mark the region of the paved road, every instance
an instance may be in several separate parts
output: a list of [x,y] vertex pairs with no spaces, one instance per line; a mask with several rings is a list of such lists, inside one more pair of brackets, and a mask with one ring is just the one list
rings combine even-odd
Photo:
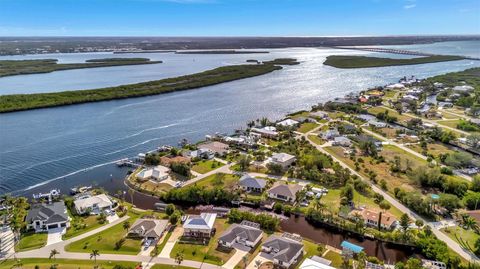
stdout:
[[[468,261],[476,262],[480,262],[479,258],[469,251],[462,248],[459,244],[437,229],[436,229],[434,225],[408,208],[384,191],[376,186],[371,184],[369,180],[368,180],[356,171],[337,158],[333,155],[328,152],[319,145],[315,144],[314,142],[309,139],[307,134],[304,135],[307,140],[321,152],[330,156],[341,165],[341,166],[350,170],[352,174],[356,175],[363,180],[371,185],[373,191],[380,194],[390,203],[404,213],[408,215],[412,218],[421,220],[432,228],[432,232],[435,234],[438,239],[444,242],[453,250]],[[311,131],[312,133],[315,129]]]

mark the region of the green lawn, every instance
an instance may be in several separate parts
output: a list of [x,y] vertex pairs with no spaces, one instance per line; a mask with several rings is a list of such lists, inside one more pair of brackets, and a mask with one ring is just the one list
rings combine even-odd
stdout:
[[[65,250],[71,252],[84,252],[90,253],[93,249],[97,249],[101,253],[121,254],[134,255],[138,254],[141,248],[141,241],[133,239],[125,238],[127,231],[123,227],[123,222],[110,228],[98,233],[70,244],[65,247]],[[138,214],[129,212],[130,218],[126,221],[128,221],[132,224],[141,216]],[[123,237],[125,240],[118,249],[116,246],[116,242],[120,241]]]
[[308,138],[316,144],[319,145],[321,145],[325,143],[326,142],[317,135],[313,134],[314,135],[308,135]]
[[306,133],[314,129],[318,126],[318,124],[309,122],[305,123],[302,123],[300,126],[297,131],[302,133]]
[[331,266],[337,268],[341,268],[343,261],[341,254],[338,253],[330,250],[322,257],[329,260],[333,262],[332,263]]
[[236,186],[237,183],[239,178],[238,176],[230,174],[218,173],[211,175],[195,183],[199,186],[208,188],[219,187],[230,189],[231,189]]
[[77,227],[73,227],[73,225],[69,228],[68,228],[66,233],[61,237],[65,240],[79,235],[97,228],[107,224],[107,222],[103,224],[100,224],[97,219],[97,216],[89,216],[85,217],[78,217],[76,218],[83,219],[83,224],[87,225],[83,228]]
[[204,245],[186,244],[176,243],[171,252],[169,257],[174,258],[179,253],[183,254],[183,258],[186,260],[191,260],[209,263],[217,265],[222,265],[234,254],[233,250],[227,253],[222,251],[217,250],[218,240],[219,236],[230,226],[225,219],[217,219],[215,223],[216,232],[214,237],[209,241],[208,245]]
[[388,111],[389,116],[392,116],[397,117],[398,122],[406,123],[414,117],[410,117],[404,114],[401,114],[401,115],[396,111],[392,109],[387,109],[383,107],[373,107],[368,109],[368,112],[375,115],[382,112]]
[[40,248],[46,245],[47,241],[47,233],[36,233],[31,232],[20,235],[22,236],[19,242],[15,247],[16,251],[23,251],[35,249]]
[[224,164],[215,160],[203,160],[196,163],[195,164],[192,168],[193,171],[198,172],[196,173],[204,174],[211,171],[216,169],[222,167]]
[[[21,264],[21,268],[26,269],[33,269],[37,266],[41,269],[50,269],[53,264],[57,264],[58,268],[65,269],[89,269],[93,268],[95,264],[93,260],[84,260],[62,259],[54,259],[56,260],[45,258],[25,258],[23,259],[18,259],[18,263],[14,260],[9,260],[3,263],[0,263],[0,269],[8,269],[12,268],[17,264]],[[104,261],[98,260],[97,264],[99,268],[110,269],[117,265],[121,265],[133,269],[138,264],[134,262],[114,261]]]
[[459,243],[461,246],[472,251],[475,249],[475,244],[476,240],[480,239],[480,235],[476,233],[472,230],[471,229],[467,230],[457,226],[453,227],[450,227],[442,229],[443,234],[444,233],[452,239]]
[[298,263],[297,264],[296,268],[298,268],[306,258],[309,258],[316,255],[317,256],[322,256],[323,253],[320,253],[318,250],[318,244],[315,243],[307,240],[303,240],[304,248],[304,254],[301,261]]

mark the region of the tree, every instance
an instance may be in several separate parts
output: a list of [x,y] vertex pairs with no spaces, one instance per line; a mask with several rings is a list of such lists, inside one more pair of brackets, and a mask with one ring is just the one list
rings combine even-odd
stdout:
[[179,213],[177,212],[172,213],[169,217],[169,222],[173,225],[177,224],[179,219]]
[[52,257],[55,262],[56,259],[56,255],[60,254],[59,253],[56,249],[52,249],[49,256],[49,259],[52,259]]
[[246,171],[250,165],[251,161],[251,157],[248,155],[243,155],[238,162],[240,170],[242,171]]
[[450,194],[444,193],[446,194],[440,194],[439,203],[439,204],[443,207],[450,213],[461,206],[460,200],[456,195]]
[[165,213],[169,216],[170,216],[174,213],[176,209],[174,204],[171,203],[167,205],[165,209]]
[[400,225],[404,231],[405,232],[406,232],[409,226],[410,219],[408,215],[405,212],[401,217],[400,221]]
[[97,256],[100,256],[99,250],[95,249],[94,248],[90,254],[90,259],[94,258],[92,259],[94,259],[95,268],[97,268],[97,264],[96,260]]
[[133,205],[134,201],[134,199],[133,201],[135,191],[131,188],[129,188],[128,191],[129,194],[131,199],[130,201]]
[[347,184],[346,186],[342,188],[341,193],[342,204],[347,204],[351,202],[353,200],[354,192],[353,188],[351,184]]
[[182,253],[177,253],[175,257],[175,262],[179,265],[182,263],[184,258]]
[[384,200],[380,202],[379,207],[383,210],[385,211],[390,209],[391,207],[391,205],[387,202],[389,201]]
[[131,226],[129,221],[124,221],[126,222],[122,222],[124,223],[122,224],[124,229],[127,230],[131,227],[129,226]]
[[451,166],[457,168],[461,168],[470,164],[472,160],[472,155],[466,152],[460,151],[456,151],[449,154],[448,155],[444,162],[446,165]]

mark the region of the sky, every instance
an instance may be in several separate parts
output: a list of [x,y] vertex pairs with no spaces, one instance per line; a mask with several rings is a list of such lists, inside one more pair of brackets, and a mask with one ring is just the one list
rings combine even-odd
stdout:
[[480,34],[480,0],[0,0],[0,36],[347,36],[398,35]]

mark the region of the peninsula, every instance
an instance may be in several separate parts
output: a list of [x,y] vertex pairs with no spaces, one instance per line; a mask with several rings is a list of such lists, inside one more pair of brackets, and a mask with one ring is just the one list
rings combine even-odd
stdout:
[[258,51],[238,50],[196,50],[194,51],[177,51],[174,53],[179,54],[266,54],[270,52],[266,51]]
[[56,71],[76,69],[89,68],[119,66],[130,65],[153,64],[162,63],[162,61],[151,61],[147,58],[105,58],[103,59],[92,59],[88,60],[84,63],[77,63],[59,64],[56,59],[23,60],[0,60],[0,77],[19,75],[42,73],[48,73]]
[[26,94],[4,95],[0,96],[0,113],[68,105],[91,102],[105,101],[110,100],[145,96],[204,87],[245,78],[262,75],[273,71],[282,69],[282,65],[289,65],[298,64],[297,59],[284,58],[270,61],[255,65],[250,64],[226,66],[198,73],[178,77],[159,80],[98,89],[86,90],[69,91],[50,93]]
[[328,56],[324,64],[330,66],[338,68],[357,68],[380,67],[391,66],[410,65],[430,63],[440,62],[461,60],[466,59],[462,56],[440,55],[432,55],[432,56],[403,59],[385,58],[378,57],[360,56],[356,56],[352,55],[348,56],[332,55],[333,56]]

